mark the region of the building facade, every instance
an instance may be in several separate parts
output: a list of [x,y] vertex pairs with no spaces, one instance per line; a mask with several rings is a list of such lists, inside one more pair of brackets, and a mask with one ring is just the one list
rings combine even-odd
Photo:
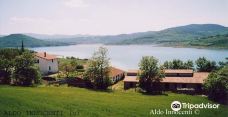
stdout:
[[124,72],[125,73],[123,70],[113,67],[111,67],[110,70],[110,79],[113,85],[114,84],[118,82],[118,81],[123,80],[124,76]]
[[124,81],[124,88],[125,90],[131,88],[136,88],[138,83],[139,83],[139,81],[137,77],[139,72],[139,70],[128,70],[126,73],[126,75],[123,81]]
[[[205,79],[208,77],[209,73],[207,72],[194,72],[193,70],[185,69],[166,69],[165,71],[164,69],[165,77],[164,79],[163,77],[161,82],[164,90],[167,91],[174,91],[186,93],[191,92],[193,93],[202,92],[202,84],[203,84]],[[136,87],[139,82],[138,78],[137,78],[140,71],[138,70],[129,70],[126,74],[126,76],[124,80],[124,89],[127,89]]]
[[200,92],[198,93],[202,92],[202,84],[203,84],[205,79],[208,77],[209,73],[207,72],[193,72],[193,70],[178,69],[175,69],[171,70],[165,70],[165,78],[161,81],[164,88],[164,90],[169,91],[186,92],[193,92],[195,93]]
[[56,56],[54,55],[48,54],[45,52],[39,52],[35,54],[35,56],[37,60],[38,61],[36,61],[42,74],[44,75],[53,73],[57,73],[58,71],[58,61]]

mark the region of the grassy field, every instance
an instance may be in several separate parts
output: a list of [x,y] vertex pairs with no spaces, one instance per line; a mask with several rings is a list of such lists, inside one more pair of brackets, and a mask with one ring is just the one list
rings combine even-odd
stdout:
[[[193,96],[181,94],[167,93],[167,95],[151,96],[138,93],[130,91],[119,91],[109,92],[95,91],[81,88],[65,87],[23,87],[5,86],[1,85],[0,88],[0,117],[6,117],[9,112],[16,111],[13,113],[18,113],[13,117],[24,117],[28,116],[26,111],[32,111],[34,110],[42,112],[53,111],[62,111],[64,117],[73,117],[77,116],[84,117],[119,117],[119,116],[126,117],[140,117],[155,116],[150,114],[151,109],[159,109],[164,110],[166,109],[171,110],[170,105],[172,101],[177,100],[183,102],[189,102],[194,104],[199,103],[212,103],[214,102],[208,101],[206,97],[198,96]],[[219,109],[201,109],[199,115],[194,114],[189,116],[213,117],[226,116],[228,113],[228,106],[220,105]],[[176,114],[171,116],[177,116]],[[183,116],[182,114],[178,116]],[[37,117],[36,115],[32,117]],[[13,116],[11,115],[7,117]]]

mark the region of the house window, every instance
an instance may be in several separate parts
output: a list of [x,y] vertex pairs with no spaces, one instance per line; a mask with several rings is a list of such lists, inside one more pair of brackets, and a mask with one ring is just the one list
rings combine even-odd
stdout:
[[182,84],[182,88],[186,88],[186,84]]
[[52,58],[52,62],[53,64],[53,60]]
[[177,84],[174,84],[174,88],[177,89]]
[[38,58],[37,63],[39,63],[39,59]]
[[51,66],[49,66],[49,70],[51,70]]
[[169,90],[169,84],[167,82],[165,85],[165,89],[168,90]]

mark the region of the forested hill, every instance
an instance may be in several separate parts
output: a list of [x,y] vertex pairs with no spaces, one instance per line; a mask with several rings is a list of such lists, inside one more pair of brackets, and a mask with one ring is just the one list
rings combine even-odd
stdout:
[[[68,36],[60,35],[61,36],[55,35],[52,36],[48,35],[42,35],[28,34],[28,35],[36,37],[42,37],[45,41],[45,37],[49,40],[54,40],[71,44],[89,44],[94,43],[109,44],[119,45],[138,44],[159,44],[169,46],[195,46],[194,42],[201,42],[201,39],[209,37],[209,36],[224,35],[228,34],[228,27],[220,26],[222,25],[212,24],[192,24],[188,25],[175,27],[170,28],[159,31],[155,31],[139,32],[130,34],[110,35],[101,36],[85,35],[72,35]],[[213,47],[219,47],[218,43],[213,43],[216,42],[217,38],[215,37],[213,42],[207,46],[203,46],[206,47],[211,47],[213,44]],[[224,44],[223,47],[228,48],[228,45]],[[228,39],[224,39],[225,43],[227,43]],[[206,40],[202,40],[202,42],[204,41]],[[193,41],[196,40],[198,41]],[[202,45],[197,45],[200,46]]]
[[164,46],[171,46],[194,47],[206,47],[211,48],[209,47],[222,48],[228,48],[228,40],[226,35],[228,34],[228,28],[220,25],[214,24],[192,24],[188,25],[170,28],[159,31],[155,31],[139,32],[130,34],[108,35],[99,35],[101,36],[93,35],[53,35],[35,34],[29,33],[31,34],[13,34],[6,36],[0,37],[0,47],[16,47],[20,46],[22,39],[25,44],[25,46],[29,47],[52,46],[64,45],[77,44],[97,44],[95,43],[104,44],[118,45],[141,44],[158,44]]
[[204,37],[192,40],[193,41],[190,41],[188,45],[191,46],[206,47],[222,48],[228,48],[228,34],[224,34],[226,35],[219,35]]
[[[201,38],[202,40],[203,38],[201,37],[207,37],[211,36],[228,34],[228,28],[220,25],[212,24],[193,24],[189,25],[183,26],[178,27],[170,28],[163,30],[154,32],[149,35],[148,33],[147,36],[143,36],[143,34],[141,37],[133,39],[128,39],[121,42],[119,43],[124,44],[148,44],[153,43],[169,45],[184,45],[187,43],[196,39],[198,39],[199,42]],[[214,38],[215,40],[217,39],[215,38]],[[226,41],[228,41],[227,39]]]
[[23,40],[23,42],[25,47],[34,47],[49,46],[53,46],[68,45],[65,43],[53,41],[47,41],[34,38],[26,35],[20,34],[11,34],[11,35],[0,37],[0,47],[20,47]]

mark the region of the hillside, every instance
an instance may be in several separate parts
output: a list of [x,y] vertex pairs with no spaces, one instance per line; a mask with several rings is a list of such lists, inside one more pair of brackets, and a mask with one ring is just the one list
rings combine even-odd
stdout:
[[[163,30],[159,31],[155,31],[141,32],[129,34],[111,35],[98,36],[88,35],[53,35],[31,34],[13,34],[6,36],[0,37],[0,47],[19,47],[23,39],[25,46],[30,47],[53,46],[65,45],[76,44],[95,44],[97,43],[113,45],[118,45],[141,44],[158,44],[164,46],[171,46],[194,47],[204,47],[211,48],[209,47],[218,48],[228,48],[228,41],[226,36],[224,36],[228,34],[228,28],[220,25],[212,24],[193,24],[189,25],[170,28]],[[215,36],[219,34],[221,36]],[[212,38],[210,39],[204,39],[206,38]]]
[[[171,110],[170,105],[172,101],[177,100],[183,102],[195,104],[199,104],[203,103],[205,104],[214,102],[208,101],[206,97],[181,94],[168,93],[165,95],[158,95],[154,96],[146,95],[132,91],[115,91],[113,92],[97,91],[80,88],[68,87],[27,87],[5,86],[0,86],[0,105],[0,117],[9,117],[13,116],[18,117],[31,117],[32,115],[27,115],[26,111],[39,111],[43,112],[48,111],[60,111],[64,114],[60,117],[142,117],[157,116],[155,115],[150,115],[151,110],[154,109],[165,111],[164,109]],[[219,109],[200,109],[200,114],[198,115],[194,114],[194,108],[191,115],[187,115],[185,116],[192,117],[199,116],[204,117],[213,116],[220,117],[224,117],[228,114],[227,109],[228,107],[220,104]],[[19,112],[21,115],[13,115],[9,116],[5,115],[5,111],[15,112]],[[181,117],[186,115],[166,115],[167,116],[174,116]],[[35,117],[44,117],[44,115],[33,115]]]
[[[70,35],[72,36],[56,35],[51,36],[49,35],[44,35],[28,34],[28,35],[36,37],[42,37],[43,40],[47,40],[63,42],[71,44],[92,44],[96,43],[107,44],[119,45],[138,44],[157,44],[169,46],[189,46],[188,44],[192,41],[196,39],[200,42],[201,42],[202,37],[207,37],[211,36],[228,34],[228,27],[220,26],[222,25],[212,24],[192,24],[188,25],[170,28],[159,31],[138,32],[136,33],[129,34],[111,35],[98,36],[88,35]],[[219,47],[220,46],[216,43],[210,42],[213,44],[206,47],[210,47],[212,45],[215,47]],[[223,45],[223,47],[228,48],[228,45]],[[223,41],[227,42],[227,39]],[[213,39],[216,40],[216,38]]]
[[174,45],[182,45],[197,38],[198,38],[217,35],[220,34],[228,34],[228,28],[226,27],[214,24],[201,24],[203,25],[197,24],[193,24],[189,25],[183,26],[178,27],[170,28],[163,30],[155,32],[148,36],[144,36],[130,40],[125,40],[122,42],[119,43],[126,44],[137,44],[135,43],[142,44],[150,44],[152,43],[169,45],[173,46]]
[[21,34],[11,34],[11,35],[0,37],[0,47],[20,47],[23,40],[23,42],[25,47],[34,47],[49,46],[54,46],[67,45],[64,43],[62,43],[54,41],[46,41],[38,39],[28,36]]
[[228,46],[228,34],[224,35],[218,35],[206,37],[198,38],[191,41],[186,45],[188,46],[193,46],[206,47],[210,47],[223,48],[227,48]]

